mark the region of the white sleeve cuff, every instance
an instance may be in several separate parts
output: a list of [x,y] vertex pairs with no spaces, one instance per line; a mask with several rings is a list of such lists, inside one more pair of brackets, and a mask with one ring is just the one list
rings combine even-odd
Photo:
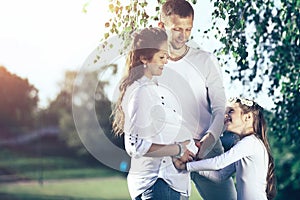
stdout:
[[186,165],[186,169],[189,173],[191,171],[190,166],[191,162],[187,162]]
[[135,137],[131,137],[125,136],[125,146],[126,150],[130,157],[139,158],[145,155],[149,150],[152,144],[153,143],[146,140]]

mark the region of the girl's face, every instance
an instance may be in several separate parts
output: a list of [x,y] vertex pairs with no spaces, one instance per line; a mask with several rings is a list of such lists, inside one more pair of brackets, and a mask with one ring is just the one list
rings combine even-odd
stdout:
[[168,55],[168,48],[167,41],[166,41],[160,46],[160,50],[156,53],[154,55],[152,59],[146,63],[147,67],[145,69],[145,76],[151,79],[153,75],[154,76],[160,76],[162,73],[164,65],[167,63]]
[[239,135],[243,135],[244,134],[247,127],[245,126],[249,123],[246,123],[246,116],[247,115],[243,114],[242,110],[239,105],[239,103],[232,103],[234,104],[229,104],[226,109],[225,119],[224,123],[227,131],[230,131],[235,133]]

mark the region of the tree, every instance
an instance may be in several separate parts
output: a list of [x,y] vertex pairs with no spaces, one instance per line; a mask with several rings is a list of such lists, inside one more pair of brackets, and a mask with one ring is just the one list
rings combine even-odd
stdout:
[[[102,68],[101,70],[80,72],[70,71],[66,71],[64,79],[60,84],[61,90],[55,99],[50,104],[48,108],[44,112],[44,124],[60,126],[59,127],[61,131],[60,138],[71,148],[76,149],[79,154],[87,154],[86,148],[83,141],[87,140],[95,131],[91,122],[90,114],[95,110],[96,112],[96,120],[102,129],[104,134],[114,143],[121,147],[121,143],[120,139],[112,137],[111,130],[110,113],[111,115],[111,104],[107,97],[104,93],[104,89],[108,82],[99,80],[97,75],[106,69]],[[84,130],[79,133],[76,126],[76,119],[74,119],[74,110],[80,110],[80,123],[77,122],[77,127],[80,124],[84,124]],[[76,84],[76,78],[81,76],[83,76],[84,84]],[[75,98],[74,102],[79,99],[83,101],[79,107],[76,103],[72,103],[72,98]],[[89,93],[92,89],[93,94]],[[93,87],[97,88],[94,91]]]
[[[269,83],[268,89],[268,93],[274,101],[275,106],[269,118],[270,123],[270,133],[277,137],[272,137],[272,147],[276,153],[275,157],[277,165],[279,189],[278,199],[287,193],[294,194],[291,198],[295,199],[299,193],[300,185],[299,181],[300,173],[299,162],[294,162],[294,158],[299,157],[299,152],[295,149],[299,148],[300,139],[299,135],[300,131],[300,91],[299,87],[300,83],[299,75],[300,67],[300,0],[284,0],[280,1],[266,0],[256,0],[252,1],[236,0],[238,1],[230,0],[225,1],[217,0],[211,0],[214,8],[212,13],[213,21],[210,29],[203,32],[208,35],[214,35],[223,45],[220,49],[216,50],[217,55],[224,58],[221,62],[231,77],[232,81],[241,81],[248,90],[247,92],[253,95],[260,93],[266,85],[265,83]],[[122,3],[118,0],[110,0],[109,9],[113,16],[104,24],[108,31],[104,35],[104,39],[115,34],[120,34],[125,37],[137,28],[141,28],[150,25],[154,21],[158,21],[160,6],[164,1],[158,0],[155,6],[149,7],[148,1],[130,1],[126,3]],[[228,65],[230,57],[236,64],[233,68]],[[288,153],[289,158],[283,159],[283,152]],[[196,5],[201,4],[201,2],[193,1],[189,1]],[[225,24],[224,29],[220,28],[220,23]],[[288,179],[285,177],[293,177]]]
[[53,125],[57,126],[59,123],[61,117],[62,117],[63,113],[71,113],[72,111],[72,90],[73,82],[77,74],[76,72],[72,71],[67,71],[66,70],[64,79],[59,85],[61,89],[60,91],[54,100],[50,102],[49,107],[42,111],[43,125]]
[[7,71],[3,66],[0,66],[0,78],[1,82],[0,87],[0,127],[6,129],[15,129],[23,131],[27,130],[31,128],[35,125],[35,113],[37,108],[38,96],[38,90],[34,86],[29,83],[27,79],[23,79],[20,77]]
[[129,161],[129,157],[123,149],[123,138],[114,137],[112,133],[110,117],[112,111],[111,108],[111,104],[104,90],[112,80],[107,79],[105,74],[108,73],[112,75],[107,78],[113,77],[117,72],[117,64],[110,64],[98,63],[94,60],[89,58],[93,58],[95,52],[97,56],[98,47],[87,60],[79,72],[74,82],[74,86],[72,98],[73,99],[72,108],[73,119],[76,127],[76,130],[85,149],[99,161],[108,166],[114,169],[125,171],[127,170],[127,164]]
[[55,99],[51,101],[49,105],[46,109],[41,112],[41,114],[43,121],[43,125],[51,126],[55,126],[59,127],[60,131],[59,138],[66,143],[68,147],[76,149],[80,152],[84,152],[81,148],[83,147],[81,142],[76,131],[76,130],[72,114],[72,101],[73,83],[76,77],[77,72],[73,71],[66,71],[63,80],[59,84],[60,88],[61,88]]
[[[296,158],[300,155],[298,150],[300,142],[299,136],[300,130],[300,118],[299,114],[300,108],[300,81],[299,77],[300,65],[298,61],[300,57],[300,1],[296,0],[288,0],[280,1],[281,4],[276,5],[274,1],[267,0],[245,1],[228,1],[214,1],[214,8],[213,15],[215,20],[220,18],[228,22],[224,33],[217,36],[224,45],[219,52],[225,54],[232,54],[237,64],[236,74],[232,75],[232,79],[237,79],[243,81],[248,84],[253,83],[249,90],[255,93],[261,92],[263,87],[263,83],[270,81],[269,95],[273,97],[276,107],[272,110],[274,114],[269,117],[270,125],[270,134],[277,136],[278,140],[273,141],[273,147],[275,154],[275,159],[277,166],[278,188],[279,190],[278,199],[284,198],[285,194],[289,194],[290,199],[296,199],[299,195],[300,183],[299,179],[300,175],[300,163]],[[218,30],[218,28],[215,24],[212,28]],[[253,54],[249,53],[249,49],[253,49]]]
[[[232,79],[242,80],[249,85],[253,83],[250,89],[256,93],[261,92],[265,81],[270,81],[269,94],[273,99],[276,105],[275,112],[276,118],[273,119],[273,123],[272,129],[277,133],[279,137],[285,137],[290,142],[295,142],[299,144],[300,119],[298,113],[300,110],[300,91],[299,87],[300,83],[299,75],[300,67],[300,63],[296,61],[300,60],[300,50],[299,46],[300,42],[300,2],[297,0],[289,0],[281,1],[281,5],[277,5],[272,1],[255,0],[257,1],[214,1],[214,8],[213,15],[215,22],[220,18],[228,22],[224,33],[215,36],[224,44],[219,53],[227,54],[231,53],[237,64],[237,68],[236,73],[232,75]],[[216,24],[211,28],[219,30]],[[249,50],[253,50],[253,55]]]

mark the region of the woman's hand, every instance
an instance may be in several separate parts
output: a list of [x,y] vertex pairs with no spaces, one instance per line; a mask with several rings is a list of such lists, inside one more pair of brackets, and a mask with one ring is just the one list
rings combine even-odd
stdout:
[[180,158],[175,158],[174,156],[172,160],[175,167],[176,168],[179,170],[186,170],[186,163],[190,161],[193,161],[194,157],[195,159],[195,154],[188,149],[187,150],[187,145],[188,145],[193,141],[189,140],[187,140],[183,142],[180,142],[181,146],[182,145],[184,153]]

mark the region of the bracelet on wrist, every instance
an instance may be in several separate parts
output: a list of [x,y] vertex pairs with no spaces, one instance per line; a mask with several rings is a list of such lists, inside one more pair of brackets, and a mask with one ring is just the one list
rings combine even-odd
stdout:
[[183,146],[181,143],[177,143],[177,145],[179,148],[179,153],[173,157],[177,158],[180,158],[184,155]]

